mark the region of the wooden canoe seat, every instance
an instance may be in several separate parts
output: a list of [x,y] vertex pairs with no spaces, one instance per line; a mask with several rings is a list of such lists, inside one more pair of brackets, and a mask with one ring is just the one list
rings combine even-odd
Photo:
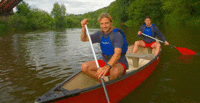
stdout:
[[[152,49],[148,48],[139,47],[138,49],[138,53],[128,53],[133,49],[133,45],[129,46],[129,49],[127,53],[126,52],[126,56],[127,58],[132,60],[131,66],[133,62],[133,69],[132,67],[128,67],[130,68],[125,72],[129,72],[136,69],[137,67],[138,69],[139,63],[140,60],[140,64],[140,65],[144,65],[144,63],[141,63],[141,62],[145,62],[146,65],[146,62],[154,58],[155,57],[152,53]],[[110,77],[109,76],[105,76],[104,79],[106,82],[110,80]]]
[[140,58],[144,59],[149,60],[153,59],[155,56],[154,54],[144,54],[132,53],[128,53],[127,51],[126,56],[128,59],[132,59],[133,65],[136,69],[137,68],[139,64],[139,60]]
[[147,53],[150,54],[152,54],[152,49],[148,47],[149,48],[145,48],[147,49]]

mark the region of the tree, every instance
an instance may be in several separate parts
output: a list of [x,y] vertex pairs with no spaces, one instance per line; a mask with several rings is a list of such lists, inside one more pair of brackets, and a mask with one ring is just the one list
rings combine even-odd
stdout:
[[61,4],[63,5],[60,6],[57,1],[54,5],[53,9],[51,13],[51,14],[53,17],[55,21],[56,28],[58,29],[62,29],[67,27],[66,20],[65,19],[66,13],[66,9],[65,5]]
[[127,0],[116,0],[116,1],[111,3],[109,7],[109,12],[113,19],[113,24],[114,26],[118,26],[123,23],[127,21],[128,19],[128,13],[127,15],[126,10],[129,5],[129,1]]
[[[199,22],[199,17],[200,13],[198,12],[200,12],[199,7],[200,1],[196,0],[164,0],[163,3],[162,9],[165,11],[164,20],[166,23],[171,24],[184,24],[184,23],[196,21]],[[192,20],[193,19],[195,20]]]
[[20,15],[25,16],[29,14],[31,10],[30,9],[30,8],[27,3],[26,4],[23,0],[18,6],[17,4],[17,12],[16,13]]
[[61,16],[64,17],[66,16],[66,8],[64,4],[62,4],[60,10],[61,8]]
[[28,28],[33,30],[40,29],[49,29],[53,28],[53,26],[54,22],[52,17],[46,12],[42,10],[38,9],[33,9],[29,15],[28,21],[29,21],[27,25]]
[[61,11],[60,6],[57,1],[54,5],[53,10],[51,12],[51,16],[52,14],[53,18],[59,18],[60,15],[61,17]]
[[17,30],[26,30],[27,28],[28,20],[26,16],[22,16],[18,14],[15,14],[10,17],[10,22],[12,27]]
[[134,22],[131,23],[135,23],[132,25],[135,25],[142,24],[144,20],[144,19],[146,16],[150,16],[152,20],[155,24],[159,24],[162,20],[162,18],[163,12],[161,6],[162,8],[162,5],[161,0],[136,0],[132,2],[129,7],[127,11],[129,18],[130,19]]
[[24,2],[23,2],[17,6],[18,11],[13,15],[11,16],[10,17],[9,25],[10,24],[12,25],[10,26],[16,30],[34,30],[41,29],[39,30],[46,29],[50,29],[54,28],[54,23],[55,25],[53,18],[46,12],[42,10],[38,9],[30,9],[30,7]]

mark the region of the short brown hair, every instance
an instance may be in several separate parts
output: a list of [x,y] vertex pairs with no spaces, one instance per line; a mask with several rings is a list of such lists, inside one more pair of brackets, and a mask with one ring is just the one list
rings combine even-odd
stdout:
[[144,20],[148,19],[147,18],[151,20],[152,19],[148,16],[146,16]]
[[109,13],[102,13],[98,19],[99,22],[102,18],[108,18],[112,23],[112,19]]

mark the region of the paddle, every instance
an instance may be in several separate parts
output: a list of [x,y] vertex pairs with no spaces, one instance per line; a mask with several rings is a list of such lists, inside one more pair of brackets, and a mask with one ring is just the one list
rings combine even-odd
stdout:
[[[99,65],[97,60],[96,55],[94,51],[94,48],[93,48],[91,39],[89,33],[87,26],[88,25],[85,25],[86,31],[86,35],[87,33],[88,37],[92,50],[95,61],[95,62],[97,66],[98,69],[99,67]],[[110,103],[111,103],[109,98],[105,84],[103,79],[101,76],[102,87],[103,85],[104,92],[106,96],[107,102]]]
[[[196,52],[186,48],[182,47],[177,47],[170,44],[169,43],[170,46],[175,48],[181,53],[184,55],[196,55]],[[158,41],[162,43],[164,43],[164,42],[151,36],[146,35],[146,34],[143,33],[141,34],[150,38]]]

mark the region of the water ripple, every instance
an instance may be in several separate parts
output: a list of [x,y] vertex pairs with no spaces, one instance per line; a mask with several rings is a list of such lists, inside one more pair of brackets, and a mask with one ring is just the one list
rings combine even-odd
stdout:
[[[43,94],[57,84],[61,82],[71,75],[77,70],[80,70],[82,63],[90,60],[94,60],[90,46],[89,42],[80,42],[80,35],[81,29],[68,29],[63,32],[58,32],[50,31],[41,33],[37,33],[31,32],[24,35],[19,34],[15,34],[7,38],[6,37],[7,41],[2,45],[0,43],[0,47],[5,51],[0,51],[1,54],[0,57],[0,102],[13,102],[17,103],[26,102],[32,102],[38,96]],[[96,54],[100,54],[99,44],[94,44],[95,52],[99,52]],[[93,29],[89,32],[94,33],[98,29]]]

